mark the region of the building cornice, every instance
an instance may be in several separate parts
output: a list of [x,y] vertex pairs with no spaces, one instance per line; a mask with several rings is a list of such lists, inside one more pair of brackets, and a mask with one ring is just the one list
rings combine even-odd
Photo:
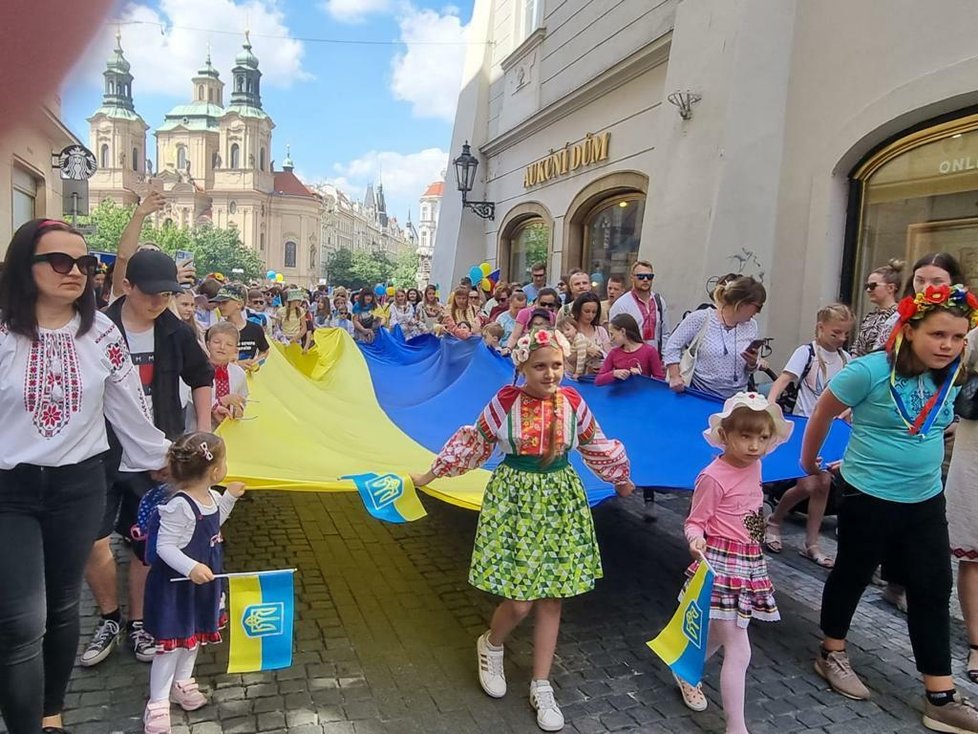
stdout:
[[607,69],[578,88],[540,110],[519,124],[480,146],[479,151],[488,158],[496,156],[530,136],[544,129],[633,80],[648,71],[668,61],[671,46],[672,30],[630,56]]
[[541,27],[532,32],[522,43],[500,62],[500,66],[504,72],[507,71],[514,66],[534,49],[542,43],[546,35],[546,27]]

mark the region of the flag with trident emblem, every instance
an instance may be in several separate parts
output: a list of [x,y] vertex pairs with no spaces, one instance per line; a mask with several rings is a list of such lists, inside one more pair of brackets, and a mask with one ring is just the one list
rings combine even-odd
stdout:
[[351,480],[356,486],[365,508],[375,518],[386,522],[397,523],[409,522],[426,516],[426,512],[418,497],[410,477],[389,473],[382,474],[367,473],[363,474],[343,476],[342,479]]
[[229,585],[229,619],[230,637],[228,673],[240,673],[289,668],[292,663],[294,612],[294,569],[253,573],[227,574]]

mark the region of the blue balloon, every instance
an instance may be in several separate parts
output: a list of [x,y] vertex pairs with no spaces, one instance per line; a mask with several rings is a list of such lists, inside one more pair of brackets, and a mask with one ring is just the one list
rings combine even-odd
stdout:
[[473,266],[469,272],[469,277],[473,285],[477,285],[482,280],[484,276],[480,267],[478,266]]
[[274,270],[268,270],[266,274],[266,278],[270,280],[274,280],[276,273]]
[[382,284],[377,284],[374,289],[374,293],[378,296],[382,296],[386,294],[386,287]]

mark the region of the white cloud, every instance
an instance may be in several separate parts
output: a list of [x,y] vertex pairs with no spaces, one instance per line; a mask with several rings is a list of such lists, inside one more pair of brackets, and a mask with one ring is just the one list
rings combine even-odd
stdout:
[[[263,85],[290,87],[295,81],[312,78],[302,67],[303,43],[292,38],[277,0],[160,0],[158,9],[141,3],[128,3],[117,17],[121,22],[122,44],[125,55],[132,67],[134,94],[158,93],[189,97],[191,93],[190,79],[203,64],[210,43],[212,61],[226,85],[226,101],[230,94],[230,73],[234,58],[241,50],[244,28],[250,28],[253,52],[259,59]],[[116,26],[108,24],[92,44],[87,55],[74,74],[74,83],[101,86],[105,62],[111,56],[115,43]],[[229,32],[215,33],[192,29],[218,29]]]
[[449,153],[438,148],[428,148],[414,153],[403,153],[391,151],[371,151],[356,159],[344,164],[334,164],[334,176],[330,178],[335,185],[353,199],[362,200],[367,184],[382,182],[389,215],[394,215],[404,223],[408,209],[412,210],[415,223],[418,215],[418,200],[430,183],[440,179],[448,164]]
[[448,7],[442,13],[428,9],[418,9],[406,4],[399,15],[400,39],[407,47],[406,51],[396,55],[392,63],[391,90],[395,98],[411,103],[414,116],[439,118],[450,122],[454,120],[461,83],[466,46],[467,27],[463,25],[456,8]]
[[388,12],[391,8],[391,0],[325,0],[322,6],[325,11],[337,21],[348,23],[359,23],[364,21],[368,14]]

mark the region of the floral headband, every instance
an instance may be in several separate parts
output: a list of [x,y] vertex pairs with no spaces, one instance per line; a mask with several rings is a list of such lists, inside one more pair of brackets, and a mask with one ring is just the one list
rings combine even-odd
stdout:
[[529,359],[531,353],[542,347],[558,348],[565,357],[571,354],[571,346],[567,339],[561,332],[544,328],[537,328],[522,336],[511,351],[511,358],[517,369]]
[[887,342],[886,347],[889,352],[896,346],[904,324],[921,319],[928,313],[937,308],[953,309],[965,311],[971,327],[978,326],[978,297],[961,284],[949,285],[943,284],[938,286],[929,285],[922,292],[906,297],[899,302],[897,309],[899,320]]

